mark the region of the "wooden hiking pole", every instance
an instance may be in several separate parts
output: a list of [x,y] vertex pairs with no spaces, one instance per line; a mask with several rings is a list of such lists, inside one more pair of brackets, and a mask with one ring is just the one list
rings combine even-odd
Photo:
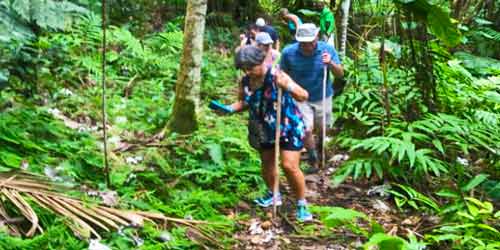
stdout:
[[275,148],[274,146],[275,154],[275,169],[274,167],[275,175],[275,179],[273,189],[273,219],[277,219],[277,206],[276,204],[278,196],[279,184],[279,174],[280,142],[280,138],[281,130],[280,132],[281,119],[281,115],[282,89],[278,86],[277,85],[278,90],[277,103],[277,115],[276,119],[275,140]]
[[324,65],[324,75],[322,89],[322,129],[321,134],[322,132],[321,139],[321,168],[324,169],[325,167],[325,158],[326,156],[325,151],[325,147],[326,127],[326,87],[328,72],[327,65]]

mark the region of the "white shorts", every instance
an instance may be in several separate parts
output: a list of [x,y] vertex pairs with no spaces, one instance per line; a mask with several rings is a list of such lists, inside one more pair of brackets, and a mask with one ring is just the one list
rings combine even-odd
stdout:
[[[312,102],[306,101],[304,102],[297,102],[297,105],[303,116],[304,122],[305,122],[306,130],[311,131],[315,129],[321,129],[322,125],[322,121],[323,111],[322,113],[323,108],[322,101]],[[326,124],[325,124],[327,128],[330,128],[332,124],[332,96],[325,98],[325,103],[326,111],[325,109]]]

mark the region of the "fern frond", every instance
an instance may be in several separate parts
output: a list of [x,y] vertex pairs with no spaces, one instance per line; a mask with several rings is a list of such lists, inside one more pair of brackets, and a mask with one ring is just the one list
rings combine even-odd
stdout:
[[479,34],[488,39],[492,40],[496,42],[500,42],[500,32],[488,27],[482,27],[478,32]]

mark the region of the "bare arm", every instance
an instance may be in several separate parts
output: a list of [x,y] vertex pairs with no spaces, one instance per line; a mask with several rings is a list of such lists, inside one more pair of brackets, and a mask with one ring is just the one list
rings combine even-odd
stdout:
[[341,78],[344,76],[344,72],[343,67],[341,64],[336,64],[329,53],[325,51],[322,55],[322,61],[327,65],[332,73],[333,73],[335,77]]
[[276,82],[279,87],[285,90],[290,90],[290,92],[293,98],[298,101],[302,102],[307,100],[309,96],[308,97],[308,92],[299,85],[292,80],[285,72],[279,71],[276,75]]
[[245,110],[247,106],[245,105],[244,101],[240,100],[241,101],[238,101],[234,103],[229,105],[232,109],[234,113],[240,112]]
[[343,67],[341,64],[337,64],[332,61],[331,61],[329,65],[329,66],[330,71],[334,74],[334,76],[338,78],[342,78],[344,76],[344,72]]
[[275,46],[275,50],[280,51],[280,40],[278,40],[280,39],[276,40]]
[[294,22],[296,28],[297,30],[299,26],[298,17],[295,15],[289,15],[291,20]]

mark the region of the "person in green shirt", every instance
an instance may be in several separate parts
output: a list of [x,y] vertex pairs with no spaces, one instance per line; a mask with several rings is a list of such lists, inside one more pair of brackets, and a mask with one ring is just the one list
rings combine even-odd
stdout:
[[322,8],[322,10],[320,16],[320,31],[322,39],[323,40],[328,43],[334,46],[335,26],[335,21],[333,13],[331,11],[328,6],[327,1],[323,0],[319,3],[320,8]]

